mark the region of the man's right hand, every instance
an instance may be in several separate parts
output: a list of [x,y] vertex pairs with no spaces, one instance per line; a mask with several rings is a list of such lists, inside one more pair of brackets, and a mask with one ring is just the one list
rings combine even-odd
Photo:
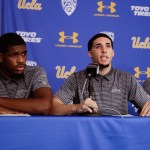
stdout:
[[86,113],[84,112],[97,113],[98,111],[98,107],[96,101],[94,101],[90,98],[85,99],[82,103],[81,101],[81,103],[76,105],[77,106],[76,111],[78,113]]

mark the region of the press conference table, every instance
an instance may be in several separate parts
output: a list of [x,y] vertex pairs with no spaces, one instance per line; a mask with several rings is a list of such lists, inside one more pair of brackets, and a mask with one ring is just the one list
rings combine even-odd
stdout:
[[150,117],[123,117],[123,118],[116,116],[110,117],[112,116],[98,116],[100,117],[94,116],[90,117],[82,116],[45,116],[47,117],[39,116],[6,116],[2,116],[0,119],[0,150],[121,150],[150,150]]

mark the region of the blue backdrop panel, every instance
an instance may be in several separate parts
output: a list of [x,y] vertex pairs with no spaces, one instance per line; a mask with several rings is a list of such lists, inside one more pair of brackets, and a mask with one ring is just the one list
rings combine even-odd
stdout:
[[1,10],[2,17],[1,18],[1,33],[12,32],[16,32],[24,38],[27,44],[28,52],[28,63],[31,65],[35,65],[36,63],[40,66],[44,67],[48,75],[48,78],[54,93],[55,93],[69,75],[74,72],[85,68],[91,61],[88,57],[87,52],[87,43],[90,37],[97,33],[102,31],[109,32],[114,35],[114,44],[115,56],[113,62],[113,66],[122,70],[132,73],[142,85],[146,78],[150,77],[150,67],[149,63],[150,51],[149,29],[150,19],[150,1],[146,0],[142,1],[138,0],[134,0],[130,1],[126,0],[122,1],[118,0],[78,0],[60,0],[56,1],[52,0],[44,1],[46,0],[1,0],[2,9]]

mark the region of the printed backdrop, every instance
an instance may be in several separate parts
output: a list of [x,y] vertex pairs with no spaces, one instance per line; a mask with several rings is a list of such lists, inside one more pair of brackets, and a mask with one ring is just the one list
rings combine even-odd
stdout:
[[[23,37],[27,44],[28,54],[28,65],[38,65],[44,67],[47,73],[49,81],[52,87],[54,93],[57,91],[67,77],[72,73],[86,68],[86,66],[92,61],[88,58],[87,51],[87,42],[93,35],[99,32],[106,32],[114,38],[114,44],[115,56],[113,60],[113,66],[122,70],[132,73],[142,85],[146,78],[150,77],[150,31],[149,27],[150,23],[150,0],[111,0],[113,1],[107,0],[0,0],[1,12],[1,34],[8,32],[15,32]],[[136,109],[131,105],[130,109],[136,112]]]

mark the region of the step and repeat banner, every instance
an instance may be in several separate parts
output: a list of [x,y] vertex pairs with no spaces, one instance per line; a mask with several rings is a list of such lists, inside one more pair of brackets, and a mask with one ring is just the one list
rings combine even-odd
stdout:
[[[113,60],[113,67],[129,72],[134,75],[142,85],[146,78],[150,77],[150,28],[149,30],[150,22],[150,0],[0,0],[1,4],[1,34],[8,32],[15,32],[23,37],[27,44],[28,54],[28,58],[27,65],[38,65],[44,67],[47,73],[49,81],[52,87],[54,93],[57,91],[64,81],[72,73],[86,68],[86,67],[91,61],[87,54],[87,42],[93,35],[99,32],[108,32],[114,39],[114,44],[115,56]],[[137,111],[131,104],[131,109],[135,112]]]

